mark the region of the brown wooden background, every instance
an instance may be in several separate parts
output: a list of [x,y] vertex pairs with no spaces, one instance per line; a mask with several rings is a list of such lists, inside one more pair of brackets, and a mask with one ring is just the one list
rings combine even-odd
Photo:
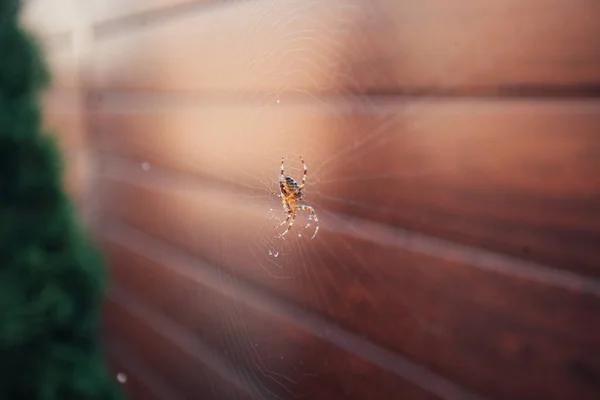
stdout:
[[[600,61],[600,2],[593,0],[491,0],[323,0],[188,1],[182,0],[31,0],[23,17],[43,38],[56,81],[45,102],[48,125],[56,129],[65,150],[67,187],[106,253],[113,278],[106,306],[107,343],[113,370],[128,375],[123,387],[132,399],[600,399]],[[288,156],[289,172],[299,173],[298,153],[310,165],[306,201],[318,210],[322,228],[313,242],[292,234],[284,243],[272,236],[280,205],[274,194],[280,157]]]

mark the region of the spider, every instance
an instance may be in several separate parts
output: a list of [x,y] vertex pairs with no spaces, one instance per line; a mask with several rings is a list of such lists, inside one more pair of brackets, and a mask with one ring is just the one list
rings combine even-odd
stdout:
[[297,203],[304,197],[303,190],[305,186],[307,175],[307,167],[301,155],[300,157],[304,171],[301,185],[294,179],[292,177],[284,175],[284,157],[282,157],[279,180],[281,195],[284,211],[287,215],[287,217],[279,226],[286,224],[289,220],[288,228],[279,236],[282,237],[290,231],[294,224],[296,218],[296,214],[298,210],[308,211],[309,215],[307,224],[304,229],[308,228],[314,219],[316,228],[311,239],[315,237],[319,229],[319,221],[316,212],[312,206]]

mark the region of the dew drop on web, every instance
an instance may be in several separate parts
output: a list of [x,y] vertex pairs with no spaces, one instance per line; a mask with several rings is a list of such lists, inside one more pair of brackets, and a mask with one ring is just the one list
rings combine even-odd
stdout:
[[127,375],[124,373],[121,372],[117,374],[117,378],[118,382],[122,383],[122,384],[126,382],[127,380]]

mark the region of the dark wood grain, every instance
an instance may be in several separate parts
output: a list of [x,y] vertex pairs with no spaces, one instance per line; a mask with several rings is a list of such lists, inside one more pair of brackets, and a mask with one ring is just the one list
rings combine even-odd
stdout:
[[332,0],[316,2],[263,0],[250,2],[242,1],[207,7],[201,1],[196,8],[183,7],[180,13],[173,13],[172,9],[141,19],[125,19],[122,23],[96,27],[96,41],[91,61],[90,82],[94,88],[219,92],[271,93],[272,102],[280,95],[309,92],[345,93],[397,92],[405,90],[442,89],[467,87],[473,89],[506,87],[516,89],[531,86],[599,85],[600,79],[598,52],[600,48],[597,21],[600,14],[600,3],[588,0],[571,1],[567,4],[559,0],[512,1],[490,1],[483,4],[476,0],[450,2],[442,0],[397,1]]
[[[528,277],[513,273],[522,266],[516,261],[491,261],[471,250],[450,244],[434,253],[420,250],[410,238],[395,238],[393,233],[383,233],[377,228],[348,223],[333,216],[325,217],[317,240],[293,239],[289,246],[281,248],[260,229],[271,223],[259,208],[221,192],[208,192],[208,187],[188,185],[177,191],[175,179],[169,179],[168,189],[107,180],[101,187],[112,197],[107,203],[107,212],[155,237],[182,248],[252,281],[303,307],[307,307],[377,342],[390,347],[479,392],[498,398],[515,398],[540,395],[549,399],[561,399],[570,396],[594,399],[600,391],[593,377],[600,373],[600,353],[592,350],[599,347],[600,327],[596,317],[600,304],[600,293],[595,285],[585,292],[587,281],[583,279],[580,287],[566,287],[557,282],[544,281],[544,272],[535,272]],[[281,252],[276,261],[267,253],[271,247]]]
[[517,257],[598,277],[600,260],[600,185],[596,176],[600,170],[600,137],[596,132],[600,122],[600,104],[595,101],[427,101],[362,103],[358,102],[316,102],[262,107],[226,105],[202,106],[167,103],[159,108],[146,104],[133,112],[134,102],[105,99],[107,103],[96,111],[93,118],[97,131],[96,149],[177,170],[193,173],[260,194],[275,190],[280,156],[287,155],[290,168],[298,168],[297,155],[290,152],[302,153],[309,165],[309,179],[305,201],[321,210],[325,208],[435,235],[463,243],[510,254]]
[[[307,398],[318,400],[335,398],[362,399],[369,397],[380,399],[394,399],[401,395],[413,399],[435,399],[439,398],[409,383],[387,371],[337,347],[326,341],[276,316],[257,309],[240,293],[230,296],[223,293],[220,287],[199,284],[181,272],[184,267],[177,265],[168,266],[112,240],[106,240],[106,248],[111,263],[115,281],[125,289],[139,296],[158,310],[179,323],[229,359],[247,378],[248,390],[257,396],[262,392],[274,398],[286,399]],[[220,285],[229,286],[228,276],[223,273]]]

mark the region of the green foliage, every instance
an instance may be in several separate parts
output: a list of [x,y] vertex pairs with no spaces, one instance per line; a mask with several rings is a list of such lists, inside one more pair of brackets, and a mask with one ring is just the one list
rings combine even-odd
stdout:
[[62,156],[53,139],[42,131],[40,96],[49,81],[46,65],[39,47],[18,24],[18,0],[0,0],[0,261],[0,395],[1,400],[39,399],[44,400],[75,400],[84,399],[105,400],[122,399],[121,394],[106,365],[100,338],[100,308],[105,282],[104,262],[79,223],[71,203],[62,188]]

